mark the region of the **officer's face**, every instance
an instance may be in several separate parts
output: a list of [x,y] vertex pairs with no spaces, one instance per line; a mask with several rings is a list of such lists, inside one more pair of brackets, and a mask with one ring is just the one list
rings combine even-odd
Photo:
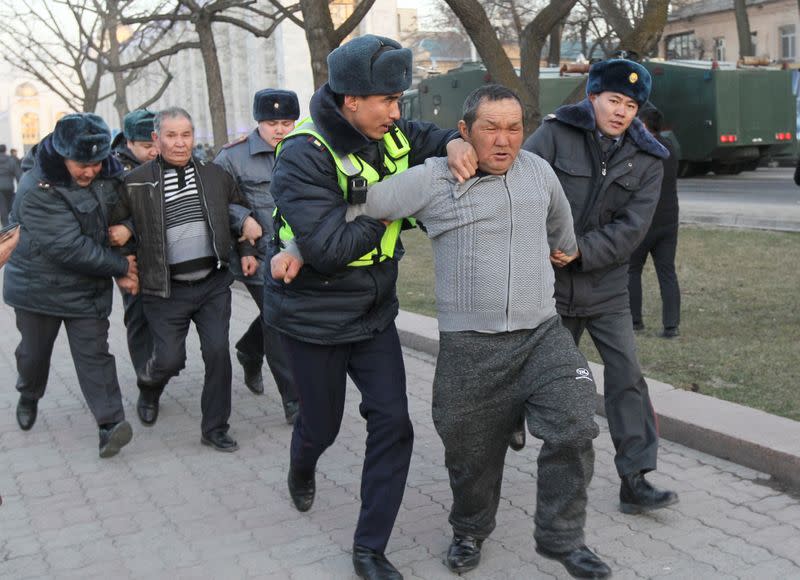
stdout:
[[476,112],[476,118],[468,130],[465,121],[459,121],[459,130],[463,139],[473,146],[477,154],[479,169],[487,173],[497,175],[505,174],[517,157],[523,141],[523,118],[521,105],[514,99],[503,99],[495,101],[483,99],[480,103]]
[[590,94],[589,98],[593,105],[597,127],[600,132],[609,137],[617,137],[622,135],[630,125],[638,112],[638,105],[636,101],[624,94],[607,91],[597,94]]
[[158,155],[158,149],[155,143],[151,141],[127,141],[127,145],[133,154],[140,163],[144,163],[153,159]]
[[387,133],[392,125],[400,118],[399,99],[402,93],[387,95],[353,96],[345,96],[345,101],[343,107],[343,114],[350,123],[370,139],[379,140]]
[[65,165],[73,180],[81,187],[86,187],[91,184],[91,183],[99,173],[102,166],[102,162],[88,164],[79,162],[69,159],[65,159]]
[[290,119],[284,119],[282,120],[268,120],[260,121],[258,125],[258,130],[259,134],[264,141],[272,147],[276,147],[285,136],[295,128],[295,121]]
[[176,117],[165,117],[161,121],[159,134],[153,132],[154,142],[164,160],[175,166],[182,167],[189,162],[194,144],[193,128],[191,122],[183,116]]

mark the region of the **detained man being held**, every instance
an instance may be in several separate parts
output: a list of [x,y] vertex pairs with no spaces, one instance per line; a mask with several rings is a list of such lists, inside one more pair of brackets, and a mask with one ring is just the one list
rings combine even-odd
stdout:
[[[371,187],[365,204],[348,207],[347,219],[364,214],[387,221],[410,215],[423,221],[433,244],[436,273],[436,295],[440,340],[432,400],[434,424],[443,442],[453,496],[450,520],[454,535],[444,563],[457,574],[474,569],[480,562],[482,542],[493,532],[499,502],[505,454],[517,419],[524,412],[530,432],[544,441],[538,460],[538,491],[534,533],[538,554],[560,561],[574,577],[605,578],[611,571],[584,543],[587,492],[594,465],[593,439],[599,432],[593,418],[594,383],[586,361],[561,323],[555,309],[553,264],[560,267],[569,263],[577,253],[570,208],[556,175],[543,159],[520,149],[523,141],[522,105],[515,92],[498,85],[486,85],[468,95],[459,128],[462,138],[473,146],[478,156],[478,174],[461,184],[450,172],[445,158],[432,158],[419,166]],[[289,283],[298,271],[302,257],[284,252],[273,257],[272,275]]]

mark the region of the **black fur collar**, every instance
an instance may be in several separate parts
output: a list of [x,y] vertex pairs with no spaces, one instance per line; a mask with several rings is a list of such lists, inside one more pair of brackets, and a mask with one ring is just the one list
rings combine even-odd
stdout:
[[[37,146],[36,157],[36,165],[41,175],[43,180],[53,185],[69,187],[73,184],[72,179],[64,163],[64,158],[54,148],[52,142],[52,134],[48,134]],[[102,163],[101,171],[98,177],[105,178],[120,177],[123,172],[123,166],[113,155],[109,155]]]
[[314,93],[310,102],[310,109],[311,115],[317,128],[326,141],[340,154],[350,154],[360,150],[374,142],[358,130],[344,118],[335,100],[333,92],[327,83]]
[[[583,130],[590,131],[596,131],[596,125],[593,106],[587,97],[579,103],[572,105],[565,105],[558,108],[554,114],[555,119]],[[665,159],[669,157],[669,153],[666,148],[657,141],[644,126],[639,119],[635,118],[633,122],[626,132],[627,136],[642,150],[658,158]]]

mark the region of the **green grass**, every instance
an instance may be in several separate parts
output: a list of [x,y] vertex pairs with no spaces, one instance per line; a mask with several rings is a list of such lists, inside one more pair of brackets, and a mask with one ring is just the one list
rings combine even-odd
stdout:
[[[681,228],[676,263],[682,294],[681,338],[666,341],[656,336],[661,327],[661,305],[656,277],[649,259],[643,275],[645,331],[637,336],[640,360],[646,375],[661,381],[800,421],[800,234],[686,226]],[[402,235],[407,252],[401,263],[398,291],[402,308],[435,317],[433,262],[429,240],[420,231],[410,231]],[[598,354],[587,335],[580,346],[590,361],[601,362]]]

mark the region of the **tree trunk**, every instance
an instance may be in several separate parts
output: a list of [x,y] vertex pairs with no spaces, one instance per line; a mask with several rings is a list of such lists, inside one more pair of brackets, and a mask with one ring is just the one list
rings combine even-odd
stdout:
[[551,0],[525,28],[521,41],[521,73],[522,81],[535,107],[526,108],[525,115],[525,135],[529,134],[537,128],[541,121],[541,113],[539,105],[539,80],[541,52],[548,35],[552,35],[571,11],[577,0]]
[[739,54],[740,58],[747,56],[754,56],[754,49],[752,41],[751,31],[746,6],[746,0],[734,0],[734,5],[736,22],[739,45]]
[[669,5],[669,0],[648,0],[641,19],[632,26],[625,15],[614,0],[596,0],[603,14],[620,39],[619,48],[627,51],[631,51],[643,56],[650,54],[657,46],[666,23]]
[[203,61],[207,84],[208,100],[211,117],[214,143],[213,144],[214,150],[220,149],[228,140],[226,109],[221,73],[211,21],[208,17],[202,15],[195,21],[195,27],[200,43],[200,49]]
[[108,0],[107,5],[106,26],[109,42],[108,60],[112,68],[112,76],[115,90],[114,93],[114,106],[117,112],[119,119],[120,127],[123,127],[125,115],[129,112],[126,95],[127,87],[122,71],[117,68],[121,64],[120,59],[120,47],[117,35],[117,31],[119,24],[118,0]]
[[549,37],[549,47],[547,61],[549,66],[560,66],[561,50],[561,42],[564,25],[564,21],[560,21],[556,26],[551,33]]
[[334,35],[334,27],[327,0],[299,0],[303,17],[305,34],[310,52],[314,86],[316,90],[328,81],[327,55],[338,45],[332,45],[331,41]]

